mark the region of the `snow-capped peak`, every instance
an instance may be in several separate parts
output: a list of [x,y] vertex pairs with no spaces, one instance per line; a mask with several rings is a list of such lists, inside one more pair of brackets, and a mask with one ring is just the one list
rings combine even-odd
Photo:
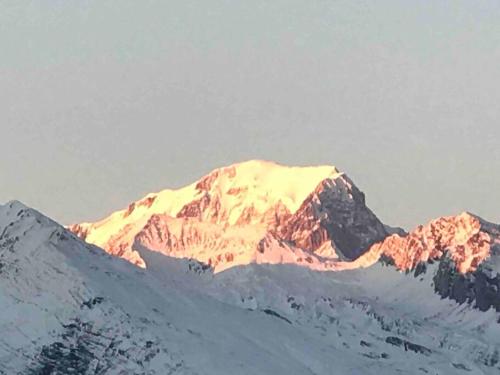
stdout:
[[230,224],[236,223],[244,208],[252,206],[256,212],[263,213],[280,201],[292,214],[296,211],[308,195],[317,187],[319,183],[327,179],[337,178],[341,173],[333,166],[301,167],[290,167],[267,161],[252,160],[215,170],[198,182],[196,186],[200,191],[223,197],[222,206],[233,206],[237,204],[241,209],[231,209],[228,218]]
[[[104,248],[111,253],[121,256],[141,266],[145,265],[137,249],[144,247],[179,257],[191,257],[220,269],[256,261],[265,262],[266,257],[257,254],[258,243],[268,234],[290,242],[306,251],[329,258],[338,258],[338,250],[345,256],[351,258],[363,252],[368,245],[385,237],[385,228],[365,206],[364,196],[347,176],[333,166],[291,167],[267,161],[252,160],[214,170],[194,183],[177,190],[166,190],[148,195],[142,199],[98,222],[73,225],[70,229],[85,240]],[[300,236],[293,236],[295,230],[300,230]],[[294,259],[286,255],[284,259]]]
[[166,189],[156,193],[149,194],[138,201],[131,203],[127,208],[117,211],[104,219],[95,223],[84,223],[72,226],[72,230],[88,241],[104,247],[112,235],[131,225],[136,226],[144,226],[152,214],[163,214],[175,217],[189,204],[203,203],[203,199],[208,195],[212,198],[213,209],[206,213],[207,219],[226,222],[231,225],[248,215],[257,220],[275,206],[281,204],[291,213],[295,212],[303,201],[316,187],[323,180],[337,177],[341,174],[334,166],[304,167],[289,167],[266,161],[253,160],[214,170],[194,183],[176,190]]

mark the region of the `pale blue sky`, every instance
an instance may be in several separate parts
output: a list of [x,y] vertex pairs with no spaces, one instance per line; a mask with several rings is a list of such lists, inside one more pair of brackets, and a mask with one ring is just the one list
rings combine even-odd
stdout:
[[0,203],[15,198],[32,205],[65,224],[99,218],[152,191],[185,185],[216,167],[248,159],[267,159],[289,164],[333,164],[348,173],[367,196],[368,204],[384,222],[410,227],[437,216],[468,210],[500,223],[500,1],[377,1],[305,0],[118,1],[16,0],[0,2],[0,157]]

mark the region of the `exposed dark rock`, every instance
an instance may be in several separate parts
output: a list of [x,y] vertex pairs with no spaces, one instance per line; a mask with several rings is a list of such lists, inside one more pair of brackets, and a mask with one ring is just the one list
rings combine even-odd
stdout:
[[271,316],[276,317],[285,321],[290,324],[292,324],[292,322],[288,319],[284,317],[276,312],[270,309],[264,309],[263,312]]
[[86,307],[90,309],[96,305],[102,303],[104,299],[103,297],[96,297],[94,298],[87,300],[89,301],[85,301],[82,303],[82,307],[86,306]]
[[202,214],[207,208],[210,204],[210,197],[208,193],[202,196],[202,197],[187,204],[181,209],[177,215],[178,218],[196,218],[201,219]]
[[431,354],[432,352],[431,350],[423,346],[416,344],[410,342],[397,337],[392,336],[388,336],[385,341],[390,344],[395,346],[404,348],[405,352],[409,350],[419,354],[422,354],[427,356]]
[[460,363],[452,363],[453,367],[457,369],[462,370],[469,372],[472,370],[470,369],[464,365]]
[[475,307],[483,312],[493,307],[496,311],[500,311],[500,277],[498,273],[493,277],[489,277],[482,265],[475,272],[464,274],[458,272],[454,263],[448,257],[444,256],[439,263],[439,267],[433,279],[435,291],[444,298],[449,298],[456,301],[461,304],[466,302],[473,303]]

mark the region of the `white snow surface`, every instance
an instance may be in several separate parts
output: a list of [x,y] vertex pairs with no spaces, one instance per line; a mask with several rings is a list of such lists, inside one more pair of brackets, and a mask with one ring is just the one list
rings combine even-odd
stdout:
[[12,202],[0,207],[0,331],[0,374],[232,374],[309,374],[313,375],[428,374],[499,374],[500,326],[497,313],[492,310],[482,312],[438,297],[432,290],[432,267],[424,274],[415,277],[378,264],[366,269],[337,272],[319,272],[294,265],[249,265],[237,267],[215,274],[197,262],[167,257],[160,253],[143,249],[141,254],[148,264],[148,269],[142,269],[82,241],[58,224],[18,202]]

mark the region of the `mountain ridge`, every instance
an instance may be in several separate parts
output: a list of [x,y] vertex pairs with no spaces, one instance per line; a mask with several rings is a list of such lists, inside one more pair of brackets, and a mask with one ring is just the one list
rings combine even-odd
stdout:
[[[475,221],[486,222],[471,214],[440,218],[426,225],[433,228],[449,221],[453,223],[438,231],[440,236],[446,235],[449,239],[445,244],[438,238],[432,238],[435,230],[429,235],[430,247],[440,245],[443,249],[415,250],[414,242],[422,242],[419,226],[408,233],[401,229],[387,226],[366,206],[365,196],[348,176],[333,166],[305,167],[290,167],[267,161],[252,160],[216,169],[184,188],[147,195],[141,199],[95,223],[72,224],[69,229],[83,239],[103,248],[111,254],[120,256],[142,267],[147,267],[138,250],[146,248],[179,258],[193,258],[212,267],[218,272],[235,266],[253,263],[295,263],[318,270],[338,270],[369,266],[383,257],[390,259],[399,269],[408,270],[444,254],[452,244],[456,225],[476,228],[485,243],[478,258],[462,264],[454,258],[461,273],[473,272],[476,266],[490,256],[490,250],[485,233]],[[471,239],[470,246],[479,245]]]

